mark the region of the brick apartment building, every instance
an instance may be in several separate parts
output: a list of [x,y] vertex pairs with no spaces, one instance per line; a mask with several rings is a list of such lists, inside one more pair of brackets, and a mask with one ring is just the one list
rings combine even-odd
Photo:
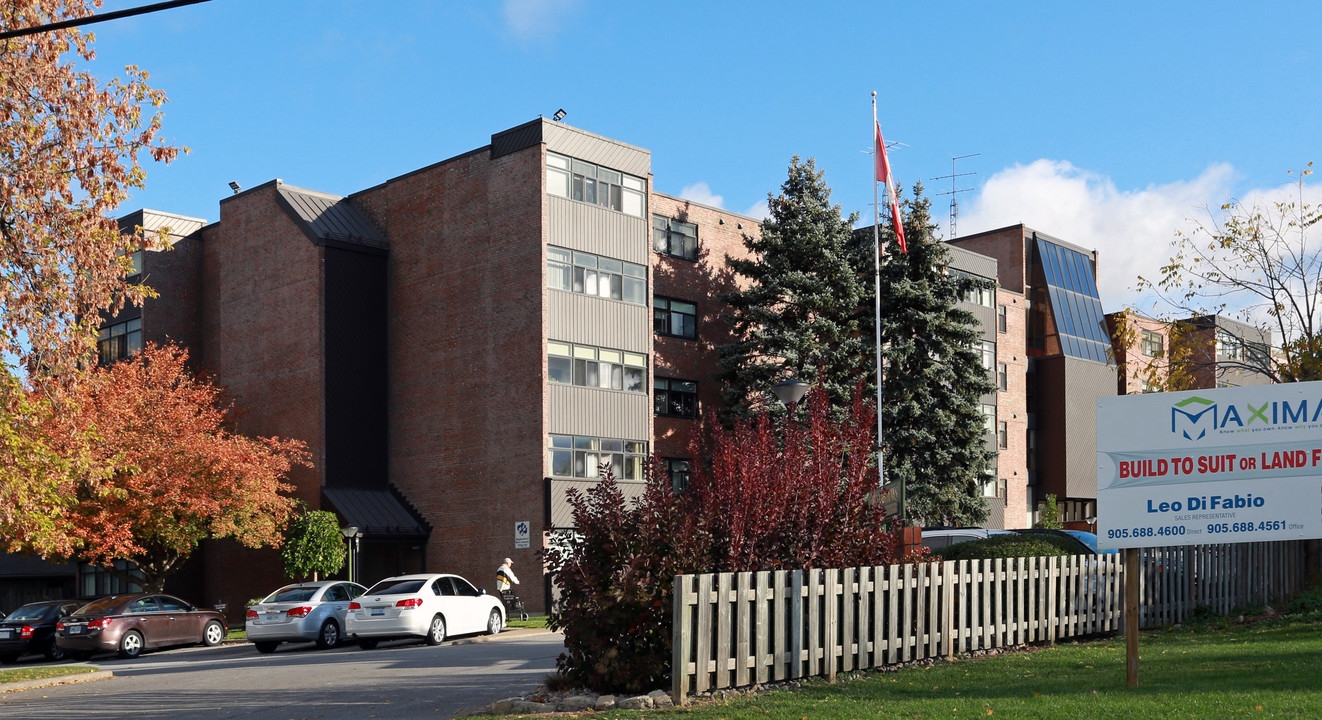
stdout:
[[[109,362],[149,342],[182,342],[199,368],[213,373],[241,408],[241,431],[305,440],[315,466],[294,471],[295,495],[311,508],[330,509],[362,533],[357,578],[366,583],[400,572],[450,570],[492,590],[494,569],[505,556],[513,558],[530,611],[543,611],[548,597],[537,554],[552,531],[572,527],[566,491],[595,482],[597,462],[611,461],[627,492],[639,490],[644,459],[655,453],[665,459],[676,487],[686,484],[690,442],[701,414],[719,403],[720,389],[713,378],[718,346],[728,339],[718,295],[736,285],[724,257],[745,255],[742,235],[759,232],[758,220],[652,191],[649,151],[542,118],[493,135],[490,144],[343,197],[272,181],[222,199],[217,223],[143,209],[122,219],[123,228],[170,229],[172,251],[142,253],[139,278],[160,292],[159,298],[105,320],[100,354]],[[1096,254],[1019,225],[953,240],[951,270],[996,280],[997,288],[964,299],[980,323],[983,360],[998,389],[983,398],[988,444],[999,452],[995,474],[983,485],[992,527],[1027,527],[1047,492],[1058,495],[1068,518],[1080,522],[1095,513],[1094,398],[1117,392],[1117,376],[1096,285]],[[171,584],[183,596],[236,609],[284,581],[276,554],[211,541]],[[112,592],[116,581],[86,566],[78,573],[82,592]]]
[[[1118,377],[1118,394],[1155,392],[1168,377],[1172,355],[1177,353],[1191,390],[1269,384],[1271,378],[1256,370],[1265,364],[1265,359],[1254,356],[1272,353],[1272,334],[1268,331],[1218,315],[1197,316],[1174,322],[1156,319],[1129,312],[1107,314],[1108,329],[1113,338],[1115,361],[1120,370]],[[1121,320],[1128,322],[1128,337],[1120,337]]]

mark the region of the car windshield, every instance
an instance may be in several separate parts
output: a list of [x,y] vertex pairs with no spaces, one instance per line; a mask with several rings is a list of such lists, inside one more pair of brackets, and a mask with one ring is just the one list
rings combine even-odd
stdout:
[[413,594],[418,592],[427,580],[421,579],[405,579],[401,580],[393,579],[383,581],[372,587],[366,594],[369,595],[382,595]]
[[309,600],[317,593],[318,587],[292,586],[279,589],[263,600],[266,603],[289,602],[304,602]]
[[90,614],[103,614],[113,612],[122,604],[123,598],[113,596],[93,601],[83,606],[73,613],[77,615]]
[[58,606],[54,605],[46,605],[26,605],[19,608],[6,617],[5,620],[10,621],[22,621],[26,622],[51,620],[58,610]]

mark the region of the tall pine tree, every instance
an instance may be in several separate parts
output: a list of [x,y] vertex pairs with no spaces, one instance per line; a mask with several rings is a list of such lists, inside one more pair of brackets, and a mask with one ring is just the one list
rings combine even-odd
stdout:
[[721,296],[731,309],[726,315],[736,341],[721,347],[717,376],[724,384],[722,413],[727,419],[761,409],[782,412],[776,402],[767,403],[769,387],[792,376],[828,391],[830,405],[842,409],[850,404],[855,383],[868,375],[873,353],[862,333],[860,309],[870,290],[870,274],[861,274],[863,260],[870,272],[871,256],[862,257],[851,233],[857,215],[843,216],[840,206],[830,203],[831,191],[811,157],[806,163],[794,156],[779,197],[769,197],[769,217],[762,222],[760,238],[745,236],[744,243],[753,257],[746,260],[727,257],[727,263],[741,279],[744,288]]
[[909,252],[903,255],[891,229],[882,233],[887,246],[881,270],[881,333],[884,381],[883,408],[885,476],[888,482],[903,482],[905,489],[905,518],[909,524],[980,526],[988,514],[979,486],[991,476],[994,453],[987,448],[987,427],[979,398],[995,389],[975,347],[980,338],[976,317],[956,304],[972,289],[991,282],[948,274],[949,249],[934,237],[935,229],[921,185],[916,185],[913,200],[906,203],[905,233]]

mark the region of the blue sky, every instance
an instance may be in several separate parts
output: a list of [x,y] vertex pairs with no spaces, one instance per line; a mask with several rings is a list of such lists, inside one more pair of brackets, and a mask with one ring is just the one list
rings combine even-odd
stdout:
[[[1290,3],[1256,7],[1239,3],[733,2],[608,3],[595,0],[513,0],[478,2],[427,0],[212,0],[206,3],[94,26],[98,56],[91,69],[107,79],[128,63],[141,66],[168,95],[165,136],[193,151],[169,167],[149,166],[147,184],[122,210],[145,207],[215,220],[231,179],[248,188],[277,177],[298,186],[344,195],[488,143],[491,134],[564,107],[569,124],[651,150],[656,190],[756,216],[784,179],[790,156],[815,157],[843,208],[871,217],[870,92],[878,91],[879,114],[898,179],[926,184],[944,235],[949,198],[952,156],[981,153],[958,163],[960,189],[959,236],[1018,222],[1101,253],[1100,281],[1107,311],[1131,301],[1135,276],[1154,272],[1176,230],[1231,197],[1268,199],[1291,178],[1285,173],[1318,158],[1322,58],[1313,34],[1322,23],[1322,4]],[[147,0],[106,0],[102,12],[147,4]]]

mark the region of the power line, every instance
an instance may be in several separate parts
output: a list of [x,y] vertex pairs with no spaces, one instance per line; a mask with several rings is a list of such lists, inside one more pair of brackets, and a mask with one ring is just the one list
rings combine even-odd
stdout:
[[97,23],[170,9],[177,7],[205,2],[210,0],[169,0],[150,5],[80,18],[71,19],[47,24],[0,32],[0,40],[63,29]]

